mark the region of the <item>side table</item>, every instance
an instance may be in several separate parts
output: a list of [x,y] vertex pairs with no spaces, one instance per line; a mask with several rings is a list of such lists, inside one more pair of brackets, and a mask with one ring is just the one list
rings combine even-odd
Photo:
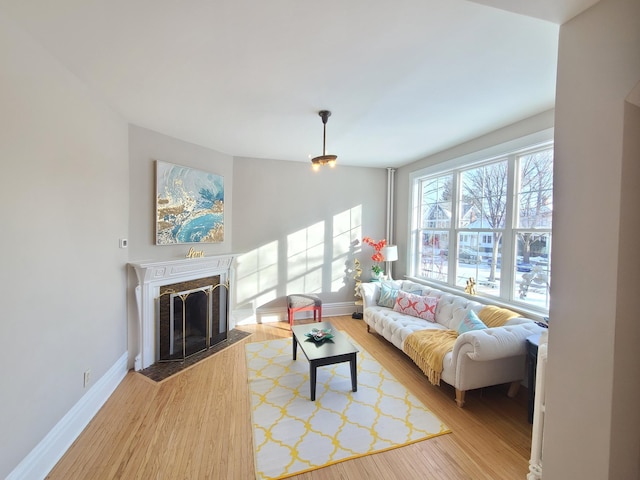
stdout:
[[528,419],[529,423],[533,423],[535,390],[536,372],[538,350],[541,334],[535,334],[526,338],[527,360],[528,391]]

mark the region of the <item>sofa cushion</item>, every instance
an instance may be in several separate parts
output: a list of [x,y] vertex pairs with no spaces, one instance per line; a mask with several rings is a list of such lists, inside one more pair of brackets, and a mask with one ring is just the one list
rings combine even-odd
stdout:
[[395,311],[427,320],[431,322],[435,322],[435,313],[438,301],[438,299],[434,297],[425,297],[402,291],[399,291],[396,302],[393,308]]
[[391,309],[375,305],[364,309],[364,317],[368,325],[375,331],[394,344],[397,348],[402,349],[402,346],[407,336],[414,331],[428,329],[445,329],[442,325],[424,320],[420,318],[406,315]]
[[476,330],[486,329],[487,327],[478,317],[478,316],[473,310],[469,310],[465,316],[460,323],[457,330],[459,335],[469,331]]
[[520,316],[519,314],[508,309],[491,305],[486,305],[478,313],[478,317],[487,325],[491,327],[500,327],[505,325],[509,320]]
[[395,288],[391,285],[385,282],[383,282],[380,287],[380,295],[376,305],[390,308],[394,307],[398,295],[399,289]]

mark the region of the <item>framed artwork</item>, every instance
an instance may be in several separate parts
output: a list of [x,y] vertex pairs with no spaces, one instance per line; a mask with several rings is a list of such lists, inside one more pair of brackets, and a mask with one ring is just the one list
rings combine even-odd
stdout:
[[166,245],[192,243],[219,243],[224,241],[224,177],[215,174],[169,163],[156,161],[156,245]]

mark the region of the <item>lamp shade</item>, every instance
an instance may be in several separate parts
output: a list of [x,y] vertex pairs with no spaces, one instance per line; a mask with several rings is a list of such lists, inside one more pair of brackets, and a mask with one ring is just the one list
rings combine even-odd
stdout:
[[391,261],[397,261],[398,259],[398,253],[397,246],[395,245],[388,245],[382,249],[382,253],[386,261],[390,262]]

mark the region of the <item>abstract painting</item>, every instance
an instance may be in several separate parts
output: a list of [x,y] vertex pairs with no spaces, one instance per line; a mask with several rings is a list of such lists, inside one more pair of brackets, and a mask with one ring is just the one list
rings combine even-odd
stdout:
[[160,161],[156,161],[156,245],[165,245],[191,243],[219,243],[224,241],[224,178],[219,175]]

